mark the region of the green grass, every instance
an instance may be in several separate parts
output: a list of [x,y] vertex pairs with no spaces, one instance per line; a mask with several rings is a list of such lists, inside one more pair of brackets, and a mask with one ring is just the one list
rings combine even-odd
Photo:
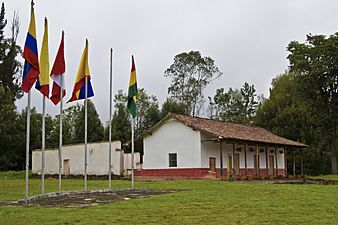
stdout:
[[318,179],[331,180],[338,180],[338,175],[323,175],[319,176],[311,176],[310,178],[314,179]]
[[[0,206],[0,224],[336,224],[338,220],[338,185],[284,185],[257,183],[226,182],[207,180],[179,180],[177,181],[136,181],[135,188],[172,189],[180,189],[184,191],[135,200],[120,201],[109,204],[82,208],[57,208],[29,207]],[[24,197],[25,183],[23,178],[18,179],[12,176],[5,178],[0,172],[0,201],[19,199]],[[64,190],[83,190],[83,180],[63,180]],[[40,194],[41,184],[40,179],[29,179],[30,195]],[[108,182],[104,180],[89,180],[88,187],[92,189],[107,189]],[[46,191],[53,192],[57,190],[57,179],[46,180]],[[114,188],[130,187],[130,181],[113,181]]]

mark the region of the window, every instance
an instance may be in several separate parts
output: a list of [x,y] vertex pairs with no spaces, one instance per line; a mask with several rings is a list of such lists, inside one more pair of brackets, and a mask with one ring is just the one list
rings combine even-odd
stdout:
[[169,153],[169,167],[177,167],[177,153]]

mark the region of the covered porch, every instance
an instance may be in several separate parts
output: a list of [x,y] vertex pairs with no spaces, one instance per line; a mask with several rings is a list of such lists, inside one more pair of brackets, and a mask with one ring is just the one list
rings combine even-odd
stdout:
[[[209,151],[202,159],[207,160],[209,164],[209,177],[212,177],[226,179],[238,179],[242,180],[247,179],[267,179],[286,178],[284,177],[292,178],[296,176],[300,177],[304,175],[303,160],[302,154],[304,146],[295,146],[267,143],[248,141],[238,141],[219,137],[215,138],[205,134],[202,142],[204,145],[204,150],[202,147],[202,151]],[[292,161],[292,167],[291,171],[288,171],[288,162]],[[296,154],[300,155],[300,160],[296,161]],[[301,168],[296,175],[296,166]],[[217,146],[219,156],[215,155]]]

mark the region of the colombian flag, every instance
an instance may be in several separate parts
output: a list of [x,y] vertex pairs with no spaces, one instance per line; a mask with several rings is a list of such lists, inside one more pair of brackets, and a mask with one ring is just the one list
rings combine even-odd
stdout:
[[43,39],[42,44],[40,56],[40,74],[37,81],[35,85],[35,88],[39,90],[42,94],[48,98],[49,96],[49,59],[48,40],[48,25],[47,18],[45,18],[44,31]]
[[136,103],[137,89],[136,72],[134,60],[134,58],[132,55],[132,64],[130,77],[128,95],[128,108],[134,119],[136,116]]
[[70,102],[77,100],[85,99],[85,79],[87,76],[87,98],[94,96],[94,93],[91,84],[91,79],[88,62],[88,42],[86,39],[86,43],[85,48],[82,54],[80,63],[76,77],[75,84],[73,90],[71,99],[69,99],[67,103]]
[[27,93],[28,93],[38,77],[39,73],[39,65],[38,54],[36,36],[36,29],[35,22],[34,7],[32,3],[31,12],[31,18],[29,27],[28,31],[24,48],[23,57],[25,60],[23,73],[22,86],[22,90]]

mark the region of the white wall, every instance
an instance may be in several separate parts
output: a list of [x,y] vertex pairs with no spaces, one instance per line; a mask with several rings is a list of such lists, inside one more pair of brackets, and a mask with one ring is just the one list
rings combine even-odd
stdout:
[[[124,175],[127,176],[131,174],[132,167],[131,166],[131,153],[124,153],[123,159],[124,161]],[[139,152],[135,152],[134,155],[134,168],[135,170],[139,168],[140,164],[141,154]]]
[[[177,168],[200,168],[201,162],[201,147],[200,132],[196,131],[180,122],[174,119],[170,119],[166,121],[150,135],[146,136],[144,139],[144,156],[143,167],[144,169]],[[169,167],[169,153],[177,153],[177,167]]]
[[[87,147],[88,150],[87,155],[88,164],[87,167],[87,175],[107,175],[109,171],[108,161],[109,161],[109,142],[102,142],[100,143],[89,143]],[[62,159],[65,160],[69,159],[70,165],[70,175],[84,175],[84,144],[79,144],[77,145],[73,145],[63,146],[62,151]],[[123,151],[118,149],[121,149],[121,141],[112,142],[112,155],[111,159],[112,165],[112,174],[119,175],[123,174]],[[45,151],[45,174],[58,174],[59,169],[58,149],[49,149]],[[42,153],[41,150],[33,150],[32,157],[32,170],[33,174],[41,174],[41,157]],[[63,160],[61,165],[63,166]],[[63,174],[63,167],[62,171]]]

